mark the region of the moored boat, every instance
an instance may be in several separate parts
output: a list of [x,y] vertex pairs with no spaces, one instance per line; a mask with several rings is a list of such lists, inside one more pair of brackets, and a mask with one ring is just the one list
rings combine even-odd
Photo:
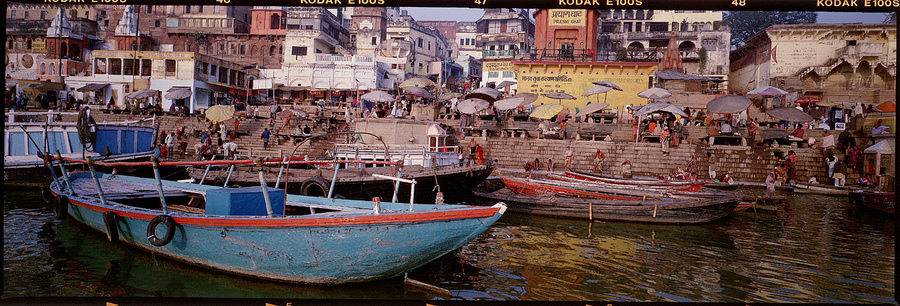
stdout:
[[[11,111],[6,113],[6,119],[4,129],[4,177],[7,184],[24,185],[34,184],[44,186],[49,182],[49,175],[44,167],[44,155],[59,156],[66,158],[82,158],[91,157],[97,160],[101,159],[109,161],[136,160],[149,160],[155,132],[155,118],[111,123],[93,123],[88,112],[19,112]],[[36,176],[36,171],[42,172]]]
[[[332,284],[359,282],[395,277],[437,258],[465,244],[499,219],[506,209],[505,203],[498,203],[488,207],[477,207],[461,205],[437,205],[336,199],[285,194],[283,190],[259,187],[266,185],[264,180],[256,187],[230,188],[160,180],[157,171],[155,179],[98,173],[92,168],[90,172],[78,171],[58,177],[49,185],[54,197],[52,204],[55,218],[60,219],[67,216],[107,235],[110,240],[201,267],[263,279],[297,283]],[[153,167],[180,164],[184,162],[158,162]],[[208,161],[199,163],[243,163],[247,161]],[[259,166],[270,161],[256,160]]]
[[894,192],[886,192],[870,190],[853,190],[850,194],[851,202],[856,203],[858,206],[883,212],[890,214],[895,214],[895,207]]
[[819,184],[815,184],[801,183],[797,182],[792,185],[794,193],[822,194],[820,195],[849,195],[851,191],[864,189],[866,188],[855,186],[838,186]]
[[553,217],[613,221],[668,224],[684,224],[709,222],[722,218],[731,214],[740,202],[740,197],[716,198],[683,198],[663,200],[658,199],[638,200],[618,200],[568,197],[552,195],[526,195],[516,194],[508,189],[502,189],[493,192],[475,191],[475,195],[482,198],[493,200],[502,201],[508,205],[510,211],[521,213]]

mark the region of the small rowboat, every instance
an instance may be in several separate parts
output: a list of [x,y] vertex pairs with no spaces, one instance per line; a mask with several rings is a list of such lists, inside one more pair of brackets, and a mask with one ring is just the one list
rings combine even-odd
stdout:
[[[156,170],[154,179],[96,173],[93,161],[63,159],[67,162],[87,163],[92,171],[63,172],[50,183],[50,190],[54,197],[51,204],[55,219],[69,217],[107,235],[109,240],[200,267],[263,279],[295,283],[334,284],[361,282],[399,276],[460,247],[484,231],[505,213],[506,204],[498,203],[488,207],[382,202],[376,198],[371,201],[346,200],[285,194],[283,190],[267,187],[262,172],[263,164],[281,162],[277,160],[257,160],[261,186],[230,188],[161,180]],[[198,165],[212,163],[237,164],[249,161],[200,161]],[[154,168],[180,162],[159,162],[154,159],[151,163]]]
[[856,203],[858,206],[883,212],[890,214],[895,214],[895,207],[894,192],[886,192],[867,190],[855,190],[850,193],[851,202]]
[[828,195],[849,195],[851,191],[858,190],[862,190],[866,188],[855,186],[836,186],[819,184],[793,183],[793,191],[796,193],[817,194]]
[[668,224],[685,224],[710,222],[728,216],[738,205],[741,197],[717,198],[685,198],[662,200],[655,199],[649,200],[617,200],[567,197],[552,195],[525,195],[515,194],[507,188],[492,192],[475,191],[474,194],[479,197],[492,200],[502,201],[509,206],[510,211],[520,213],[562,218]]

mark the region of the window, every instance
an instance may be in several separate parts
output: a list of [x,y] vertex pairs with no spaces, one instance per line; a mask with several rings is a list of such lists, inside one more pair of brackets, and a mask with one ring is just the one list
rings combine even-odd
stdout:
[[245,55],[245,47],[247,46],[243,45],[240,45],[240,52],[239,50],[240,55]]
[[204,7],[203,5],[199,5],[198,8],[198,13],[203,13],[203,7]]
[[78,15],[77,10],[72,10],[70,11],[70,15],[71,17],[69,18],[77,18]]
[[94,74],[105,74],[107,73],[106,66],[106,59],[104,58],[95,58],[94,63]]
[[47,19],[46,18],[46,15],[47,11],[41,11],[40,15],[40,19],[43,20]]
[[503,71],[503,77],[506,78],[511,78],[515,77],[514,71]]
[[488,73],[488,78],[497,78],[499,76],[499,72],[497,71],[491,71],[489,72]]
[[121,59],[109,59],[109,74],[112,75],[122,75],[122,64]]
[[13,48],[14,46],[14,42],[11,38],[9,41],[8,39],[8,46],[7,48],[11,50],[15,48]]
[[299,56],[303,56],[307,55],[307,47],[293,46],[292,49],[291,55]]
[[519,23],[514,21],[510,21],[509,23],[508,21],[506,28],[506,32],[513,33],[521,31],[519,29],[520,24]]
[[372,37],[371,41],[371,45],[377,45],[377,37]]
[[428,43],[427,49],[430,50],[431,50],[432,45],[430,41]]
[[46,74],[46,65],[45,63],[41,63],[40,68],[40,74],[42,75]]
[[190,5],[185,5],[184,8],[184,12],[185,14],[189,14],[190,12]]
[[420,38],[418,40],[418,47],[423,47],[423,40],[424,39]]
[[171,73],[174,74],[176,71],[176,64],[175,60],[167,60],[169,59],[165,60],[165,70],[167,75]]
[[488,33],[500,33],[500,29],[501,25],[499,20],[490,20],[489,23]]
[[145,59],[141,60],[141,76],[149,76],[151,75],[152,67],[152,61],[148,59]]
[[12,10],[11,9],[9,18],[12,19],[16,18],[16,12],[17,14],[16,10]]
[[137,69],[136,65],[137,61],[134,59],[124,59],[123,61],[124,75],[129,76],[137,75],[136,74]]
[[462,45],[465,45],[466,39],[460,39],[460,43],[458,44]]
[[28,19],[29,17],[29,13],[30,12],[26,11],[24,13],[23,19]]
[[154,26],[157,28],[158,28],[162,25],[161,24],[160,20],[155,20]]
[[213,65],[209,65],[211,66],[210,69],[210,75],[212,76],[216,76],[217,72],[217,66]]

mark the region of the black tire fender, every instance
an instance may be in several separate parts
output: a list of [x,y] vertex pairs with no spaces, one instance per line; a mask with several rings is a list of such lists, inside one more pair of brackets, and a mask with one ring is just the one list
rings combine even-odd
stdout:
[[[149,222],[147,229],[147,236],[149,243],[155,246],[159,247],[164,246],[170,242],[174,238],[175,230],[175,221],[171,216],[167,215],[158,215]],[[160,224],[164,224],[166,228],[166,234],[161,238],[156,236],[156,229]]]
[[322,197],[326,197],[331,184],[324,178],[319,176],[307,178],[301,185],[301,194],[308,196],[317,196]]
[[106,231],[107,237],[110,242],[117,242],[119,237],[118,236],[118,232],[115,213],[112,211],[108,211],[102,214],[103,219]]
[[52,203],[52,210],[55,220],[62,220],[67,216],[68,212],[67,213],[69,202],[67,196],[63,195],[57,195]]

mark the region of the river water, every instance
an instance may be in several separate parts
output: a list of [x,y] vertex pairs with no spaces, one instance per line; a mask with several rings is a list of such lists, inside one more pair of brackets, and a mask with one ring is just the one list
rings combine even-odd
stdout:
[[107,298],[112,297],[311,299],[523,301],[693,302],[752,303],[895,303],[895,217],[853,207],[845,197],[794,195],[783,210],[772,213],[746,211],[705,225],[656,225],[556,219],[508,213],[485,233],[458,250],[409,273],[410,278],[450,290],[453,296],[438,296],[405,288],[400,278],[346,286],[305,286],[261,281],[195,268],[132,248],[107,242],[105,235],[91,230],[71,220],[55,221],[36,188],[7,188],[4,194],[4,270],[2,298],[28,302],[57,297]]

